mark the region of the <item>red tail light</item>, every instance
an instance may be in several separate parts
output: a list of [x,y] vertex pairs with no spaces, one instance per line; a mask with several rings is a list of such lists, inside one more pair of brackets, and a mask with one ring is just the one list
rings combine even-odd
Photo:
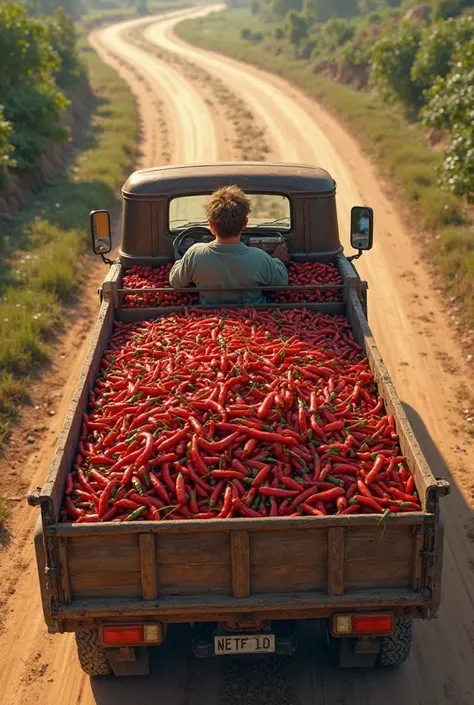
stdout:
[[393,619],[391,614],[355,614],[353,617],[353,632],[357,634],[377,634],[390,633],[393,628]]
[[334,636],[379,635],[388,634],[392,632],[393,628],[393,615],[390,613],[377,614],[377,613],[368,614],[360,613],[346,614],[335,615],[332,622],[333,632]]
[[143,644],[144,640],[143,625],[126,625],[122,626],[104,626],[102,630],[102,638],[104,645],[113,646],[119,646]]

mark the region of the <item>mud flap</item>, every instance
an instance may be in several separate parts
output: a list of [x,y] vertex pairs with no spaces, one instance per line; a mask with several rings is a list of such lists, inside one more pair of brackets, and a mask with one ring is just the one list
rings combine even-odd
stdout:
[[112,669],[115,676],[135,676],[148,675],[150,671],[149,662],[149,652],[148,647],[125,647],[121,648],[114,648],[106,649],[107,655]]

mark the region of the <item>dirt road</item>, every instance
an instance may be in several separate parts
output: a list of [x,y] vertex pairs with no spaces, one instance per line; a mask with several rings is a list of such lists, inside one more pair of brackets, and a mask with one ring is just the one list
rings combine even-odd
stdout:
[[[12,514],[10,546],[0,554],[2,563],[0,642],[0,689],[2,705],[28,705],[60,702],[64,705],[152,705],[324,705],[473,705],[474,696],[474,521],[472,513],[474,446],[462,432],[462,409],[467,404],[463,383],[469,372],[449,330],[418,251],[392,203],[386,198],[373,168],[356,144],[325,111],[282,80],[222,57],[187,46],[174,37],[171,30],[180,17],[205,11],[189,10],[160,19],[145,30],[144,39],[151,47],[133,45],[129,36],[144,20],[110,28],[95,35],[93,40],[106,60],[116,66],[133,87],[143,119],[142,167],[158,163],[240,158],[243,152],[240,120],[230,118],[225,102],[246,107],[265,147],[266,159],[319,163],[337,179],[341,233],[348,233],[350,205],[368,202],[376,211],[376,247],[361,260],[359,270],[369,282],[369,317],[377,342],[428,459],[438,476],[451,476],[453,494],[444,502],[446,523],[444,601],[439,620],[417,625],[412,659],[398,671],[338,672],[329,662],[322,635],[311,625],[301,631],[299,652],[291,660],[271,659],[251,665],[231,660],[196,661],[192,656],[186,627],[173,629],[168,643],[154,654],[152,674],[148,679],[86,679],[77,665],[71,636],[47,636],[42,622],[31,540],[36,514],[21,503]],[[11,491],[20,495],[44,478],[60,424],[73,388],[95,310],[92,294],[81,313],[86,316],[65,339],[46,384],[37,386],[38,402],[45,405],[37,441],[25,463],[17,462],[10,479]],[[14,440],[9,460],[14,459],[35,418],[33,408]],[[57,387],[45,393],[54,380]],[[222,83],[229,89],[223,98]]]

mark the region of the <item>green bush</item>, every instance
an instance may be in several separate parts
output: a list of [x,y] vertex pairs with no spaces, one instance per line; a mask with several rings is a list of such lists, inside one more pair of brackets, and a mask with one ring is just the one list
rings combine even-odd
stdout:
[[450,73],[445,77],[438,77],[430,91],[427,92],[428,103],[422,113],[425,124],[446,129],[451,133],[451,142],[445,153],[443,179],[454,194],[465,197],[474,203],[474,36],[468,44],[461,45],[458,49]]
[[375,45],[372,54],[371,76],[381,92],[386,98],[399,100],[407,106],[417,106],[421,103],[423,87],[421,83],[412,79],[412,70],[421,42],[423,26],[418,23],[411,23],[405,22],[398,29],[383,35]]
[[434,4],[434,14],[436,18],[442,19],[446,19],[458,16],[462,13],[467,4],[464,0],[437,0]]
[[10,160],[10,154],[5,152],[5,143],[2,149],[2,161],[1,170],[5,178],[5,163],[9,163],[9,168],[30,169],[34,167],[38,158],[47,148],[51,141],[67,139],[68,133],[61,125],[61,113],[70,104],[59,86],[71,86],[82,72],[76,51],[76,36],[72,21],[63,11],[59,11],[49,18],[37,18],[28,16],[26,8],[16,2],[5,2],[0,5],[0,43],[1,51],[0,94],[3,108],[1,145],[8,130],[8,145],[15,150],[15,161]]
[[244,40],[248,40],[250,39],[252,34],[251,30],[247,28],[243,28],[241,31],[241,38]]
[[328,49],[335,49],[345,44],[353,38],[355,33],[355,25],[348,20],[336,18],[328,21],[323,27],[321,33],[321,40]]
[[11,156],[14,151],[14,147],[11,145],[10,140],[12,132],[12,124],[4,119],[4,110],[2,105],[0,105],[0,188],[7,180],[8,169],[15,167],[15,162]]
[[77,47],[77,34],[73,20],[62,9],[58,9],[54,14],[48,23],[49,27],[49,34],[52,47],[59,57],[60,65],[58,70],[55,75],[55,80],[58,86],[63,90],[71,90],[78,81],[80,77],[84,76],[84,69],[80,62]]
[[444,77],[449,73],[454,53],[460,50],[461,46],[474,36],[474,19],[466,17],[458,20],[450,19],[446,21],[439,21],[427,27],[423,32],[420,47],[411,70],[412,80],[423,86],[424,90],[431,88],[437,77]]

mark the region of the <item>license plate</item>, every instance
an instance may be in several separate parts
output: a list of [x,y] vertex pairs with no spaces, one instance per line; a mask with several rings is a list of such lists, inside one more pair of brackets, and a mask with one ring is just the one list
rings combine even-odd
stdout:
[[215,655],[238,654],[252,654],[275,653],[275,635],[269,634],[270,635],[224,636],[216,636],[214,639]]

